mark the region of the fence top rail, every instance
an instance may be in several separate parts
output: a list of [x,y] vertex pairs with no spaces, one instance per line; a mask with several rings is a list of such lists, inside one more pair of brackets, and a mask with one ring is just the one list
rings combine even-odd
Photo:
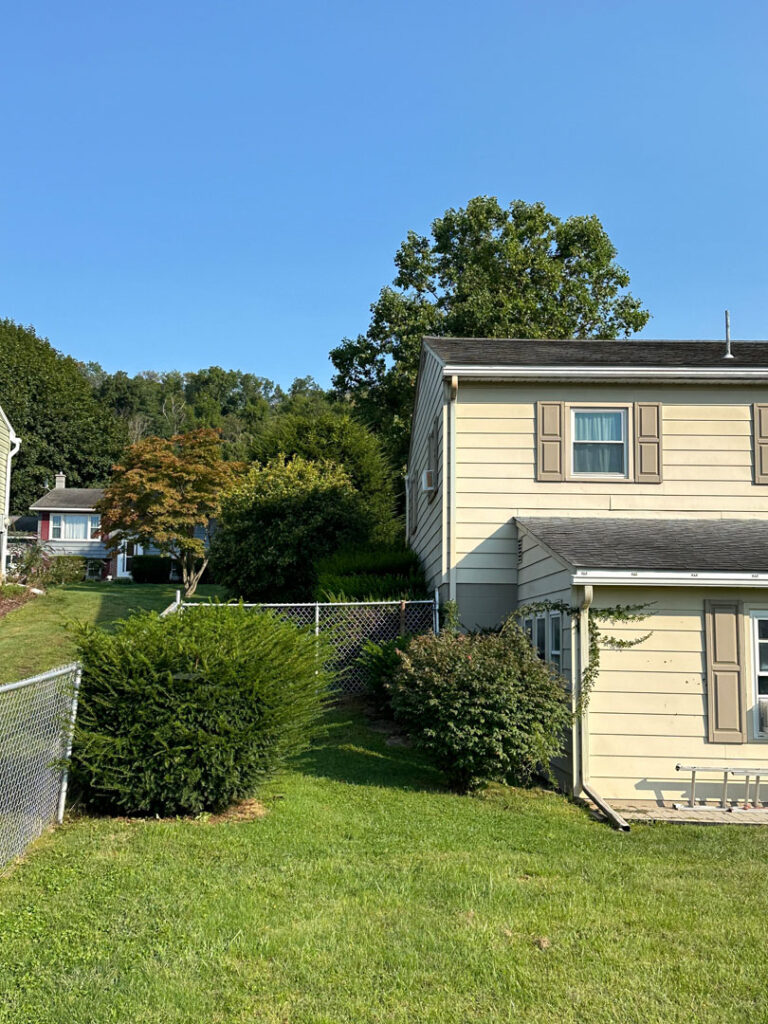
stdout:
[[360,607],[412,605],[434,605],[434,599],[406,599],[406,600],[343,602],[287,602],[268,603],[256,602],[252,603],[244,602],[221,602],[217,604],[212,602],[182,602],[181,606],[185,608],[194,607],[236,607],[241,606],[247,608],[303,608],[351,606]]
[[0,693],[11,691],[51,679],[78,671],[81,667],[79,663],[75,662],[52,669],[40,674],[33,676],[11,683],[0,685]]

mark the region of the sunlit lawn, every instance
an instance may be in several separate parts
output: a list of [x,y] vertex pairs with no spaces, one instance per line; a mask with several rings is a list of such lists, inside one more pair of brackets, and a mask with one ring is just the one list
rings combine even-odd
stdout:
[[325,1024],[465,1024],[469,1022],[737,1022],[763,1024],[768,1018],[768,988],[765,983],[766,857],[768,834],[764,828],[644,826],[620,835],[591,817],[552,792],[497,789],[478,799],[444,793],[438,776],[407,748],[389,747],[352,706],[333,713],[324,740],[262,797],[269,811],[263,820],[223,824],[76,818],[42,839],[0,885],[0,1021],[42,1024],[277,1022]]
[[[53,588],[44,596],[37,597],[0,619],[0,683],[13,681],[71,661],[74,655],[73,640],[66,627],[71,620],[89,621],[105,626],[137,609],[163,610],[175,599],[176,585],[145,585],[110,583],[82,583]],[[213,586],[198,587],[198,596],[223,595],[221,589]]]

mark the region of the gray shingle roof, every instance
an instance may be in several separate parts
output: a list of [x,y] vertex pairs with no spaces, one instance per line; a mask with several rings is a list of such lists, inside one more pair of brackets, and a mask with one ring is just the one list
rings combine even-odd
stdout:
[[66,488],[53,488],[31,506],[31,510],[51,510],[55,511],[78,510],[91,510],[105,493],[104,489],[96,488]]
[[741,369],[768,369],[768,341],[733,341],[732,346],[733,360],[724,360],[725,342],[721,341],[547,340],[503,339],[465,339],[426,337],[425,342],[447,364],[461,366],[501,366],[544,367],[549,366],[651,368],[718,368],[725,372]]
[[535,518],[521,517],[516,520],[548,547],[576,568],[613,570],[768,573],[768,520],[716,520],[694,519],[666,520],[593,518]]

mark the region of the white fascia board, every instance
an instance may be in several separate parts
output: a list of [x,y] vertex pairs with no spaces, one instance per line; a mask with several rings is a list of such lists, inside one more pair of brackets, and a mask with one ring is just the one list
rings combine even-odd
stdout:
[[752,369],[730,369],[726,372],[716,368],[622,367],[582,367],[480,366],[445,365],[443,369],[444,378],[454,375],[471,380],[505,380],[532,381],[581,380],[592,381],[615,380],[631,380],[637,382],[654,382],[662,379],[677,382],[706,381],[726,384],[735,381],[759,382],[768,381],[768,368]]
[[96,509],[92,506],[90,507],[78,508],[69,507],[61,508],[56,508],[48,506],[41,507],[34,505],[30,507],[30,511],[43,512],[49,512],[57,514],[76,513],[95,513]]
[[747,573],[668,571],[587,570],[581,569],[576,571],[571,580],[572,585],[636,586],[715,587],[739,587],[768,588],[768,573]]

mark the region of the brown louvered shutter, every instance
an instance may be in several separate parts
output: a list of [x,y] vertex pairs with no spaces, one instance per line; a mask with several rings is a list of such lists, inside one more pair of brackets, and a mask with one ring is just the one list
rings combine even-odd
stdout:
[[639,483],[662,483],[662,409],[660,403],[635,403],[634,409],[635,429],[634,453],[635,457],[635,481]]
[[753,450],[754,484],[768,484],[768,404],[753,403]]
[[565,475],[564,460],[564,402],[537,402],[537,452],[536,477],[539,482],[555,482],[564,480]]
[[708,727],[709,742],[739,744],[747,742],[745,679],[743,660],[742,626],[743,620],[741,603],[736,602],[706,601],[705,605]]

